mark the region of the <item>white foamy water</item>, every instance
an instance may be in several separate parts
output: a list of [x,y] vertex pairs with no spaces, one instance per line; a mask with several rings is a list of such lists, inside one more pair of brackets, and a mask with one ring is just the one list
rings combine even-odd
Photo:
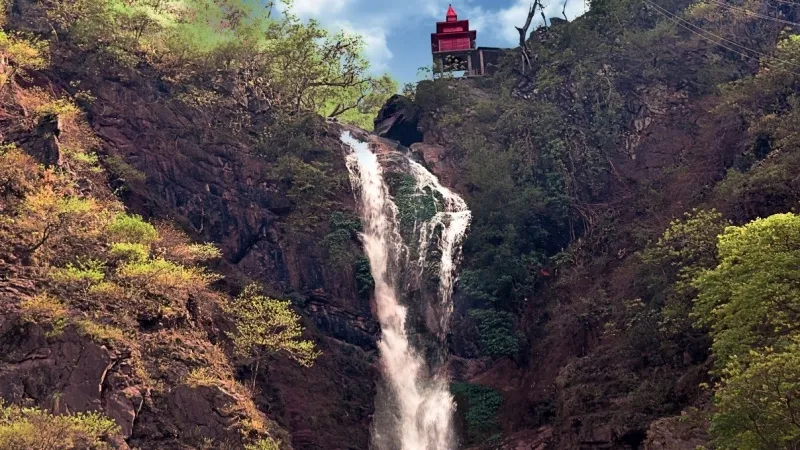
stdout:
[[[397,210],[384,179],[383,169],[368,143],[357,140],[348,132],[344,132],[340,139],[353,150],[347,157],[347,164],[353,188],[360,203],[364,229],[362,238],[375,283],[374,297],[382,333],[378,346],[381,356],[384,377],[392,398],[375,408],[389,408],[389,411],[376,411],[376,417],[382,414],[392,419],[375,424],[373,428],[373,445],[380,450],[450,450],[456,447],[452,422],[455,405],[448,386],[448,381],[443,375],[433,375],[425,361],[411,345],[406,327],[407,308],[400,303],[397,281],[401,263],[406,250],[398,229]],[[428,187],[439,193],[444,200],[443,208],[432,220],[424,224],[426,249],[436,227],[443,226],[439,246],[442,251],[440,295],[442,301],[448,304],[446,310],[451,311],[450,301],[460,245],[470,220],[470,213],[462,199],[439,184],[438,180],[420,165],[410,160],[411,171],[421,191]]]
[[457,264],[460,257],[461,245],[466,234],[471,220],[471,213],[465,201],[459,196],[441,184],[438,179],[420,164],[409,159],[411,175],[415,178],[417,192],[423,196],[428,188],[438,194],[443,204],[436,202],[437,211],[434,217],[420,226],[419,255],[419,265],[421,269],[425,267],[430,241],[437,228],[441,227],[442,231],[437,243],[441,256],[439,267],[439,297],[441,309],[440,313],[440,339],[445,339],[443,334],[447,332],[449,321],[452,311],[452,296],[456,275]]

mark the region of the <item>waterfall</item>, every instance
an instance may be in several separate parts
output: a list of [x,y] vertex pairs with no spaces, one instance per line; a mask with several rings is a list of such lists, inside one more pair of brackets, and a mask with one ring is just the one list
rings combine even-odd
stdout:
[[415,178],[417,191],[423,195],[428,188],[439,195],[443,204],[437,211],[433,218],[420,226],[419,249],[419,264],[420,270],[424,269],[431,240],[438,227],[443,228],[437,246],[441,253],[441,259],[439,265],[439,298],[440,302],[439,315],[439,339],[443,340],[449,327],[449,322],[452,311],[452,303],[451,298],[455,280],[456,264],[460,255],[461,244],[466,234],[471,218],[471,212],[462,198],[442,185],[437,178],[420,164],[413,160],[409,160],[411,175]]
[[[373,446],[380,450],[450,450],[456,447],[452,421],[455,405],[449,389],[447,376],[440,370],[434,373],[425,360],[410,342],[406,322],[408,310],[400,301],[402,293],[398,281],[400,272],[405,269],[408,252],[400,233],[397,208],[390,194],[378,156],[370,150],[370,142],[363,142],[345,130],[340,139],[352,150],[347,156],[347,164],[353,188],[359,202],[364,227],[361,235],[375,284],[374,296],[382,335],[378,345],[388,398],[376,406],[376,417],[373,427]],[[442,200],[434,217],[420,225],[420,258],[424,264],[428,247],[437,227],[442,230],[437,244],[442,256],[439,265],[439,299],[447,316],[452,311],[451,298],[460,245],[470,221],[470,212],[462,199],[439,183],[437,179],[418,163],[408,159],[409,170],[416,182],[416,188],[421,192],[427,188],[437,193]],[[446,332],[447,318],[442,318],[440,333]]]

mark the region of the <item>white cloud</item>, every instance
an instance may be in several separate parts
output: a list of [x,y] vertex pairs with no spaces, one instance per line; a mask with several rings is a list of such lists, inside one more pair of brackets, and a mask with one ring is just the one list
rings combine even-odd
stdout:
[[317,18],[323,15],[323,12],[326,15],[331,14],[335,15],[343,11],[355,1],[353,0],[293,0],[292,5],[292,11],[299,16],[305,18],[312,17]]
[[382,73],[387,71],[389,61],[393,58],[393,54],[389,48],[387,38],[387,30],[379,26],[371,26],[361,27],[354,25],[348,21],[331,22],[331,28],[341,30],[349,33],[361,35],[364,41],[365,51],[365,55],[370,62],[372,71],[376,73]]

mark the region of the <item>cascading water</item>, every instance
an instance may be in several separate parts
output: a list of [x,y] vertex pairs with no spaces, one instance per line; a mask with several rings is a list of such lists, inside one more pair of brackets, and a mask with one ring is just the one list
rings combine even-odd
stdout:
[[[370,149],[370,144],[354,138],[350,132],[344,132],[340,139],[353,150],[347,157],[347,164],[354,190],[360,202],[364,228],[362,238],[375,283],[375,298],[382,335],[378,344],[389,398],[376,407],[376,418],[373,427],[373,446],[380,450],[450,450],[456,447],[452,422],[454,402],[449,390],[447,376],[440,370],[433,373],[425,360],[414,348],[410,341],[406,322],[408,309],[400,303],[399,275],[408,253],[399,230],[397,210],[384,177],[384,171],[376,155]],[[452,312],[451,297],[460,245],[470,221],[470,212],[462,199],[439,183],[437,179],[418,163],[408,159],[409,173],[415,178],[417,191],[432,190],[442,201],[433,218],[419,225],[420,243],[420,267],[424,267],[427,250],[437,227],[441,232],[437,245],[442,256],[439,265],[439,300],[446,317]],[[447,318],[442,318],[439,333],[446,333]]]
[[460,246],[466,234],[471,218],[471,212],[462,198],[450,190],[440,184],[437,178],[420,164],[409,159],[410,171],[416,182],[416,189],[422,195],[428,190],[435,192],[442,200],[442,207],[431,219],[420,226],[419,251],[419,268],[424,269],[431,240],[438,228],[443,228],[437,246],[442,255],[439,265],[439,293],[440,307],[438,312],[439,324],[438,337],[443,340],[449,327],[449,322],[452,311],[452,303],[451,298],[455,280],[456,266],[461,248]]

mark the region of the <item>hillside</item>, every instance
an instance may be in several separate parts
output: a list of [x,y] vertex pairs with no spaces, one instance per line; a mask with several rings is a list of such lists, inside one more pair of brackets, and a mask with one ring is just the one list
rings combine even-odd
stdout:
[[[198,9],[184,16],[149,1],[0,0],[8,16],[0,36],[0,432],[0,449],[138,448],[361,449],[399,445],[374,438],[376,422],[395,420],[382,414],[381,307],[365,242],[364,218],[341,136],[345,131],[370,142],[387,168],[386,188],[396,205],[398,235],[415,237],[448,190],[417,192],[400,155],[410,154],[465,200],[472,216],[446,327],[436,306],[437,261],[423,267],[401,299],[409,304],[409,339],[435,368],[441,363],[450,377],[459,447],[517,449],[792,449],[800,442],[800,426],[793,420],[800,377],[798,353],[800,219],[795,216],[800,198],[797,97],[800,82],[800,6],[782,1],[717,2],[596,0],[587,14],[570,23],[555,19],[532,33],[527,43],[532,65],[521,67],[519,49],[510,49],[494,76],[468,79],[447,76],[421,82],[381,104],[396,87],[388,77],[353,83],[367,71],[357,43],[290,19],[253,19],[254,10],[239,2],[195,0]],[[375,114],[376,139],[340,121],[365,127]],[[444,356],[435,348],[443,330]]]

